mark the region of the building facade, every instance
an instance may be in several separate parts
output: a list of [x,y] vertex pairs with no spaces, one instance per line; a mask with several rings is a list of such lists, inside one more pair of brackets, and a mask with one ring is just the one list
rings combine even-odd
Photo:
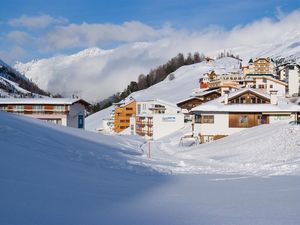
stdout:
[[249,67],[247,71],[247,74],[250,75],[265,75],[274,76],[276,71],[275,70],[275,64],[271,58],[257,58],[255,59],[250,59],[249,62]]
[[184,127],[184,116],[181,112],[181,109],[175,105],[171,103],[157,99],[156,100],[142,101],[137,101],[137,115],[131,118],[131,134],[136,135],[142,136],[147,139],[152,140],[156,140],[172,133]]
[[192,111],[195,117],[194,118],[193,131],[194,135],[199,137],[202,143],[209,142],[229,135],[251,127],[263,124],[274,123],[280,121],[290,121],[295,120],[299,117],[300,111],[300,106],[289,102],[289,101],[284,98],[279,98],[275,92],[270,94],[261,92],[255,89],[247,88],[229,94],[229,93],[217,99],[194,108]]
[[85,108],[90,104],[85,101],[81,99],[52,98],[0,98],[0,110],[6,112],[13,113],[30,117],[57,124],[65,126],[84,129],[85,125]]
[[121,103],[117,104],[114,110],[114,126],[113,128],[114,132],[119,133],[130,127],[130,118],[136,115],[136,102],[135,100],[131,100],[125,103]]

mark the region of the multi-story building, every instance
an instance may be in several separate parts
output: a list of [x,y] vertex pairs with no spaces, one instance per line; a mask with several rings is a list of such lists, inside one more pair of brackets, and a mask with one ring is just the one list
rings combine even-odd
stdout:
[[268,58],[257,58],[255,59],[250,59],[249,62],[249,69],[245,71],[247,71],[247,75],[273,76],[275,75],[275,64],[272,59]]
[[268,93],[257,90],[258,89],[244,88],[232,93],[227,93],[223,96],[212,101],[203,104],[196,107],[191,110],[195,116],[194,119],[193,132],[195,136],[199,137],[202,143],[209,142],[248,128],[262,124],[274,123],[283,120],[290,121],[299,119],[300,113],[300,106],[292,103],[286,99],[278,96],[275,91]]
[[132,99],[127,102],[123,102],[115,104],[114,117],[114,123],[113,130],[117,133],[119,133],[123,131],[128,128],[129,128],[130,124],[130,118],[136,115],[136,101],[133,99]]
[[288,84],[287,88],[287,92],[289,96],[299,96],[300,94],[300,65],[299,65],[295,63],[287,63],[277,67],[277,76],[278,76],[280,80],[284,81]]
[[136,112],[138,112],[136,116],[131,118],[131,134],[136,134],[144,137],[147,139],[155,140],[165,136],[174,132],[184,127],[184,116],[181,112],[181,109],[175,105],[171,103],[157,99],[156,100],[142,101],[138,101],[136,104],[137,108]]
[[90,104],[85,101],[81,99],[55,98],[0,98],[0,111],[3,111],[13,113],[30,117],[57,124],[65,126],[84,129],[85,123],[85,108]]

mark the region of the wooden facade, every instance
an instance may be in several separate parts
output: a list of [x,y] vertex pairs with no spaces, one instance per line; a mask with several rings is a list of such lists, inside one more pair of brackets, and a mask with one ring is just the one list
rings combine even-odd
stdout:
[[255,92],[248,91],[246,92],[245,92],[228,99],[228,103],[231,104],[268,104],[270,103],[270,99],[261,95],[256,94]]
[[136,101],[132,101],[128,103],[120,106],[115,109],[114,127],[114,131],[118,133],[121,132],[126,129],[130,126],[130,117],[135,116],[136,114]]
[[229,127],[232,128],[248,128],[263,124],[268,124],[269,122],[269,116],[267,115],[262,115],[262,113],[248,113],[242,112],[244,113],[229,113]]

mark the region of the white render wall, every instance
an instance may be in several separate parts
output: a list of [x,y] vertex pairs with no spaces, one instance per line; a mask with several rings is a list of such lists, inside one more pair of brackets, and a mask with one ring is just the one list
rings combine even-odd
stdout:
[[229,125],[229,114],[227,113],[219,113],[213,112],[215,113],[208,113],[210,112],[203,114],[200,115],[214,115],[214,123],[212,124],[205,124],[195,123],[194,128],[194,135],[197,136],[200,134],[203,135],[229,135],[236,132],[246,129],[247,128],[230,128]]
[[63,114],[47,114],[37,113],[33,113],[31,114],[22,114],[20,115],[31,117],[36,119],[47,120],[47,119],[52,120],[59,120],[59,118],[62,122],[62,124],[60,125],[67,126],[67,115]]
[[83,115],[84,128],[85,126],[85,106],[81,104],[77,103],[74,104],[69,106],[69,113],[67,117],[67,126],[70,127],[78,128],[78,117],[79,115]]
[[[256,78],[256,84],[258,89],[258,85],[267,85],[267,91],[269,94],[271,90],[272,91],[277,90],[278,91],[277,94],[278,96],[285,97],[286,93],[286,86],[268,79],[264,79],[266,80],[266,84],[264,81],[263,83],[263,78]],[[273,85],[273,88],[270,88],[270,85]]]
[[157,114],[153,115],[153,140],[156,140],[163,137],[168,135],[174,132],[179,130],[184,127],[184,114]]
[[288,92],[289,96],[293,96],[295,94],[299,95],[300,77],[299,73],[297,69],[293,69],[295,70],[289,70],[288,73]]
[[[154,107],[155,104],[157,104],[165,106],[166,110],[165,109],[165,114],[175,114],[179,113],[176,111],[181,110],[178,107],[174,106],[174,107],[172,106],[156,100],[152,100],[154,101],[141,101],[137,102],[136,108],[137,112],[137,114],[141,115],[148,114],[152,114],[152,110],[149,109],[153,107]],[[138,112],[139,106],[140,104],[140,112]]]
[[[214,115],[214,123],[212,124],[205,124],[195,123],[194,126],[194,135],[197,136],[200,134],[203,135],[230,135],[236,132],[238,132],[249,128],[230,128],[229,125],[229,114],[224,112],[224,113],[211,112],[211,113],[207,112],[200,115]],[[270,115],[269,119],[270,119],[269,123],[274,123],[282,121],[291,121],[295,120],[295,115]]]

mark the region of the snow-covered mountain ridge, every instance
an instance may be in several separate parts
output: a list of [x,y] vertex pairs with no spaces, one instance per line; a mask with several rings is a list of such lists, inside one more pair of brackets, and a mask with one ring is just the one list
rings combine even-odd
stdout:
[[1,60],[0,61],[0,97],[16,97],[33,96],[37,94],[45,94],[47,93],[40,89],[33,83],[24,75],[20,74],[19,72],[12,68]]
[[48,58],[36,60],[26,63],[17,62],[14,67],[23,74],[24,74],[35,82],[42,88],[53,93],[59,93],[63,89],[65,95],[69,96],[75,93],[89,101],[100,101],[111,95],[124,90],[131,81],[136,81],[140,74],[147,74],[153,68],[166,62],[172,57],[176,56],[180,52],[185,53],[198,51],[208,56],[213,57],[226,50],[240,56],[243,60],[243,64],[246,64],[250,58],[261,57],[284,58],[291,60],[299,61],[300,57],[300,36],[298,28],[282,25],[276,29],[276,36],[267,33],[261,34],[261,37],[256,39],[250,39],[247,34],[247,29],[239,31],[241,35],[236,37],[232,34],[224,34],[224,40],[206,39],[201,42],[201,37],[188,46],[177,44],[176,46],[172,41],[164,40],[160,40],[153,42],[141,42],[126,44],[110,50],[104,50],[96,47],[83,50],[77,53],[70,55],[60,55]]

